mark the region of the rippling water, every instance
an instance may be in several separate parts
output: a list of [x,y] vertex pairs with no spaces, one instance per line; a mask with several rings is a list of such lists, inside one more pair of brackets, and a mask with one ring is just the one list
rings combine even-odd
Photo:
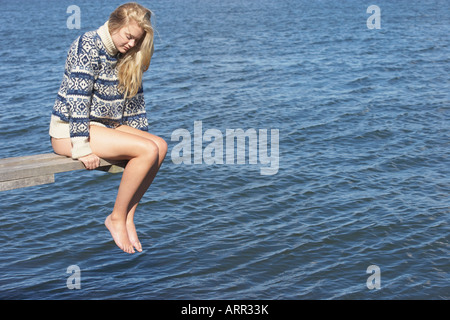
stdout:
[[[139,208],[136,223],[145,252],[128,256],[117,249],[102,222],[112,209],[120,176],[94,172],[58,173],[55,184],[2,192],[0,208],[0,299],[443,299],[449,299],[449,158],[449,1],[264,1],[175,0],[141,2],[156,13],[156,51],[144,83],[151,132],[167,139],[170,150],[158,176]],[[1,158],[52,151],[47,134],[52,105],[58,89],[69,44],[81,33],[98,28],[121,1],[21,1],[1,1],[0,48]],[[260,175],[261,164],[191,164],[174,164],[171,151],[179,143],[170,139],[176,129],[187,129],[194,139],[194,121],[202,121],[203,131],[214,128],[225,135],[227,129],[279,129],[279,169],[276,175]],[[381,8],[381,29],[368,29],[366,9],[374,3]],[[81,9],[81,29],[67,29],[67,6],[75,4]],[[81,290],[69,290],[66,285],[70,265],[78,265],[81,271]],[[373,264],[380,268],[380,289],[368,289],[366,269]]]

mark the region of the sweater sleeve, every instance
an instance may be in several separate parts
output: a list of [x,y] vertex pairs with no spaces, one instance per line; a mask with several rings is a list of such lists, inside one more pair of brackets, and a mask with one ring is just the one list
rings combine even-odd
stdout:
[[82,36],[73,46],[69,54],[70,64],[68,81],[67,86],[66,101],[69,114],[69,122],[70,136],[72,144],[72,158],[77,159],[92,153],[89,143],[89,117],[93,91],[94,81],[93,54],[93,46],[87,39]]

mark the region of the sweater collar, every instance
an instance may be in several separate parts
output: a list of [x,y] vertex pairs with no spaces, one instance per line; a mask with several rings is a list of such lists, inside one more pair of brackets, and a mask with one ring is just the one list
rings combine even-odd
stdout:
[[111,56],[115,56],[118,52],[117,48],[115,46],[110,34],[108,27],[108,21],[98,29],[97,32],[101,39],[107,51]]

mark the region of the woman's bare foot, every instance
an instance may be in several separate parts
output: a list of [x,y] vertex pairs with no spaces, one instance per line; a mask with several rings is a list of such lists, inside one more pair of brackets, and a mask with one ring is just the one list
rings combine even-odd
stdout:
[[129,221],[127,218],[126,227],[127,231],[129,240],[137,251],[142,252],[142,246],[138,238],[134,223],[133,221]]
[[127,229],[125,224],[121,221],[117,221],[111,218],[110,214],[105,220],[105,225],[110,232],[117,246],[125,252],[128,253],[135,253],[133,246],[128,237]]

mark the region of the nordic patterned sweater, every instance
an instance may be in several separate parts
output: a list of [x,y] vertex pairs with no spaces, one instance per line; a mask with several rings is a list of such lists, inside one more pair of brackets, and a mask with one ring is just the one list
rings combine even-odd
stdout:
[[63,79],[53,108],[49,133],[53,138],[71,138],[72,146],[72,158],[76,159],[92,153],[89,143],[89,125],[97,125],[112,128],[122,125],[126,125],[146,131],[148,130],[148,123],[142,86],[134,97],[127,99],[118,91],[117,64],[118,52],[110,36],[107,23],[95,31],[86,32],[73,42],[68,52]]

